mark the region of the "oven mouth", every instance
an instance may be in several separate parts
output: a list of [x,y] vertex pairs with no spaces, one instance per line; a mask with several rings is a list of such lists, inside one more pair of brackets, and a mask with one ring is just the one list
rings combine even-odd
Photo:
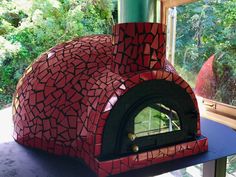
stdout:
[[[181,87],[173,82],[162,80],[154,80],[150,81],[146,81],[129,90],[128,92],[118,99],[117,103],[111,111],[104,130],[103,139],[102,152],[99,158],[101,160],[125,156],[147,151],[192,140],[196,140],[197,136],[197,122],[198,112],[197,112],[189,94]],[[162,126],[166,131],[162,131],[156,126],[161,126],[155,120],[160,121],[160,117],[164,119],[160,122],[166,126]],[[150,125],[150,127],[145,129],[145,120],[149,119],[154,120],[146,123]],[[155,115],[148,118],[144,116],[148,112]],[[172,112],[175,115],[171,117],[166,114]],[[140,127],[140,120],[143,120],[142,125]],[[168,119],[169,126],[166,124]]]
[[179,117],[178,113],[174,110],[161,103],[152,103],[154,104],[150,104],[147,106],[138,111],[138,112],[131,120],[134,124],[134,128],[133,132],[128,133],[128,138],[132,141],[133,141],[137,138],[144,138],[148,136],[154,136],[160,134],[170,133],[175,131],[181,131],[182,127],[181,119]]

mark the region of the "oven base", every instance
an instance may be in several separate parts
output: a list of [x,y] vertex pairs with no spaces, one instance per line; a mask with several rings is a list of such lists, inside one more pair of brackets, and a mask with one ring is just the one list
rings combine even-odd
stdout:
[[93,171],[100,177],[104,177],[121,173],[136,169],[137,169],[149,166],[155,164],[161,163],[175,159],[181,158],[202,153],[208,150],[208,139],[205,137],[201,136],[196,140],[188,142],[178,144],[158,149],[137,154],[110,160],[104,161],[99,161],[98,159],[94,159],[94,161],[89,163],[88,164]]
[[202,153],[208,150],[208,140],[205,136],[200,136],[197,140],[186,142],[149,151],[135,154],[110,160],[101,161],[92,155],[83,151],[75,151],[75,149],[61,145],[54,146],[54,143],[46,142],[39,139],[34,139],[36,140],[31,142],[27,141],[29,143],[22,143],[27,142],[22,139],[18,139],[16,140],[18,143],[26,145],[33,148],[41,149],[53,154],[60,155],[68,155],[74,157],[82,158],[87,165],[96,173],[98,177],[104,177],[121,173],[136,169],[138,169],[163,162],[181,158]]

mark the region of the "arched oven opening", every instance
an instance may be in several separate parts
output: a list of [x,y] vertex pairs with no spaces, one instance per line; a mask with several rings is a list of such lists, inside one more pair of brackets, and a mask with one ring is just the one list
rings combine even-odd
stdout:
[[129,90],[127,93],[120,97],[118,101],[111,111],[106,123],[103,134],[102,145],[102,151],[99,160],[106,160],[152,150],[159,148],[164,147],[197,139],[197,123],[198,113],[190,96],[183,88],[173,82],[164,80],[152,80],[150,81],[146,81]]

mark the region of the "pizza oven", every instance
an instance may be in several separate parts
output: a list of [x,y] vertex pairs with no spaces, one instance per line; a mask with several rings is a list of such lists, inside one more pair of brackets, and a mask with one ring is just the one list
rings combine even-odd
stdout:
[[[18,143],[59,155],[64,155],[81,158],[99,177],[104,177],[155,164],[204,152],[208,149],[207,138],[201,135],[198,104],[193,91],[188,84],[178,74],[174,68],[166,59],[166,25],[159,23],[139,22],[146,21],[144,17],[157,19],[157,4],[151,5],[144,1],[120,0],[120,4],[123,15],[121,19],[130,23],[119,23],[113,26],[113,35],[96,35],[77,38],[65,43],[59,44],[40,56],[27,68],[17,85],[13,100],[14,138]],[[143,11],[139,11],[144,5],[148,5]],[[134,15],[129,9],[137,9]],[[146,11],[153,14],[145,15]],[[148,10],[152,6],[155,10]],[[149,1],[156,4],[158,1]]]
[[206,138],[201,135],[198,105],[194,93],[190,87],[177,73],[173,67],[165,58],[165,52],[166,30],[164,24],[154,23],[121,23],[113,26],[113,35],[96,35],[79,38],[56,46],[43,54],[28,67],[19,82],[14,96],[13,105],[14,135],[15,140],[21,144],[59,155],[65,155],[82,158],[91,169],[101,177],[119,173],[134,169],[140,168],[154,164],[196,154],[206,151],[208,147]]

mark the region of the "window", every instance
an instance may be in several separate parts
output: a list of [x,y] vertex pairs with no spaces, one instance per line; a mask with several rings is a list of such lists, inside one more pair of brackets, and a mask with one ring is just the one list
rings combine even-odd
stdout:
[[[199,2],[177,7],[177,16],[174,9],[170,10],[169,25],[169,34],[172,40],[166,50],[173,53],[168,55],[169,60],[171,60],[180,75],[194,88],[197,95],[204,98],[236,107],[236,59],[235,61],[236,52],[235,48],[236,34],[235,27],[236,25],[235,20],[228,16],[232,16],[236,15],[235,4],[232,0],[227,1],[213,2]],[[176,45],[174,45],[175,37],[174,32],[176,32]],[[175,21],[177,18],[177,25],[175,25]]]
[[[195,91],[198,96],[198,102],[200,109],[200,114],[203,116],[227,125],[235,129],[236,129],[236,58],[235,60],[236,52],[235,47],[236,35],[235,26],[236,28],[235,18],[236,10],[235,2],[231,0],[226,1],[205,1],[193,3],[186,5],[177,7],[177,15],[174,8],[171,11],[168,18],[168,28],[167,53],[168,60],[174,65],[178,72],[190,85]],[[236,156],[227,157],[227,177],[231,177],[236,176]],[[203,169],[196,166],[177,171],[171,174],[181,173],[184,176],[203,176],[199,172]]]
[[175,131],[180,130],[180,122],[177,112],[169,108],[162,104],[154,104],[145,108],[135,117],[134,132],[136,136],[137,137],[141,137],[163,133]]

